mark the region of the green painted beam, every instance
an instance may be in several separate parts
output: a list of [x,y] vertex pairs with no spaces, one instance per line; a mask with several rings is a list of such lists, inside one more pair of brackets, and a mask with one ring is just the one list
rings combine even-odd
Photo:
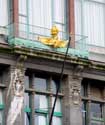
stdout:
[[95,121],[104,122],[105,121],[104,118],[99,118],[93,117],[95,118],[91,118],[91,120]]
[[2,110],[6,107],[5,106],[4,104],[0,104],[0,110]]
[[[50,51],[60,54],[65,54],[67,49],[68,48],[53,48],[49,46],[47,46],[38,41],[34,41],[28,40],[18,38],[14,38],[10,40],[9,39],[9,44],[12,46],[17,46],[29,48],[41,50],[43,51],[44,50]],[[68,55],[77,56],[77,57],[86,58],[88,59],[89,56],[89,52],[88,51],[73,49],[74,48],[69,48]]]
[[60,112],[54,112],[54,116],[61,117],[62,117],[62,113]]
[[48,112],[49,111],[39,109],[35,110],[36,113],[40,113],[47,114]]
[[31,112],[31,108],[27,107],[25,107],[24,110],[24,112]]

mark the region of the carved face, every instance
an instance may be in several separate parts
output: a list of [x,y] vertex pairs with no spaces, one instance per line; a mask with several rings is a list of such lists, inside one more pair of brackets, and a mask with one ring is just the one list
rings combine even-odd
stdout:
[[20,91],[24,88],[23,87],[21,83],[21,81],[17,80],[15,84],[15,87],[16,91]]

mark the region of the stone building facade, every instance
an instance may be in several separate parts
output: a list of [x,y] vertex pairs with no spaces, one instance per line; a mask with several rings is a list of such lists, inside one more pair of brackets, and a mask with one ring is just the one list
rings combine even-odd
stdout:
[[[19,125],[28,124],[26,120],[30,120],[30,124],[34,125],[36,123],[35,120],[37,120],[38,114],[40,120],[42,115],[42,120],[44,120],[44,116],[48,121],[48,116],[50,116],[52,104],[53,102],[56,90],[57,81],[59,81],[59,77],[61,70],[63,57],[61,56],[41,52],[33,52],[33,55],[27,55],[27,57],[27,59],[18,59],[25,56],[26,56],[21,54],[23,50],[20,49],[22,48],[14,48],[10,49],[10,47],[6,47],[2,49],[4,50],[2,51],[6,50],[6,54],[5,52],[1,52],[1,56],[0,60],[1,64],[1,85],[0,83],[1,91],[1,115],[3,112],[3,121],[5,124],[10,105],[14,95],[12,89],[10,90],[8,98],[7,96],[9,85],[11,82],[11,75],[17,67],[17,63],[23,63],[22,68],[25,70],[22,72],[24,77],[21,77],[21,81],[23,81],[25,87],[24,102],[23,110],[20,117],[20,115],[18,115],[19,119],[17,120],[15,124],[21,124]],[[105,90],[104,79],[105,81],[104,72],[104,65],[98,63],[93,61],[69,57],[68,57],[66,61],[66,63],[60,91],[59,90],[57,105],[55,109],[55,116],[54,114],[55,120],[60,124],[62,120],[62,125],[71,125],[69,124],[76,125],[76,124],[80,125],[86,122],[87,123],[91,125],[92,124],[102,124],[104,125],[104,118],[105,114],[104,110]],[[35,77],[37,81],[35,84]],[[58,58],[60,60],[55,60]],[[7,54],[7,52],[11,52]],[[62,107],[60,110],[60,106]],[[53,58],[56,57],[57,56],[57,58]],[[38,82],[39,86],[37,83]],[[36,90],[35,88],[36,85]],[[38,106],[40,105],[41,107]]]
[[[10,18],[10,23],[12,20],[12,24],[7,28],[1,25],[0,30],[0,124],[3,125],[48,125],[56,93],[57,87],[59,82],[64,59],[67,48],[61,48],[59,49],[50,47],[37,42],[33,38],[39,35],[32,36],[30,27],[30,32],[26,30],[25,33],[19,29],[23,28],[19,22],[19,16],[23,16],[25,19],[25,16],[19,13],[19,12],[24,11],[25,2],[30,2],[27,0],[19,4],[19,0],[10,1],[8,6],[12,5],[11,10],[9,13],[13,19]],[[69,27],[67,31],[71,33],[71,39],[69,51],[66,58],[65,63],[62,81],[60,84],[60,88],[53,116],[52,125],[105,125],[105,65],[103,60],[95,60],[89,50],[84,50],[84,46],[81,50],[76,49],[75,39],[76,39],[75,31],[74,4],[74,0],[66,0],[66,13],[68,17],[65,25]],[[43,35],[43,28],[36,27],[39,34]],[[47,32],[44,28],[44,33],[50,32],[50,30]],[[102,59],[103,55],[98,58],[96,59]],[[19,5],[23,6],[20,9],[21,11],[19,9]],[[6,34],[5,30],[8,32]],[[36,31],[32,30],[33,31],[36,33]],[[43,0],[39,0],[40,2]]]

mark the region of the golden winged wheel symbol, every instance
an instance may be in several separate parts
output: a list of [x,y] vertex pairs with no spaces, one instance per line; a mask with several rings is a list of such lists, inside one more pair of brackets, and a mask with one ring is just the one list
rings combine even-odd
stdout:
[[38,37],[38,41],[42,42],[43,44],[51,46],[55,48],[61,48],[66,47],[66,46],[68,42],[69,41],[60,40],[58,37],[59,29],[55,26],[54,25],[51,29],[51,37]]

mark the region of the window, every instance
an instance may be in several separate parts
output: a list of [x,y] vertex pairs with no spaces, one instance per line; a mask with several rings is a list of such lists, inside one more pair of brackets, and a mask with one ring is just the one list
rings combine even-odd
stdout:
[[[55,106],[54,114],[52,122],[52,125],[62,125],[62,115],[61,104],[61,100],[62,99],[58,98]],[[55,98],[56,97],[52,97],[52,106],[53,106]]]
[[0,0],[0,26],[7,26],[8,24],[8,4],[7,6],[8,3],[7,2],[9,1],[5,0]]
[[103,103],[97,102],[92,102],[91,105],[91,112],[90,110],[91,114],[91,124],[95,125],[94,124],[100,125],[104,125],[104,121],[103,112]]
[[0,35],[1,35],[7,34],[6,27],[7,29],[8,21],[8,1],[10,0],[0,0]]
[[24,35],[26,34],[30,34],[30,38],[32,38],[34,34],[34,38],[35,40],[35,35],[41,35],[48,36],[50,35],[50,31],[49,30],[53,25],[57,25],[60,30],[61,31],[65,32],[66,30],[66,0],[19,0],[19,29],[20,33]]
[[82,84],[81,87],[81,95],[86,97],[87,95],[87,84]]
[[87,114],[87,102],[86,101],[82,101],[82,114],[83,120],[82,124],[85,125],[87,125],[87,116],[86,118]]
[[[25,113],[24,114],[24,121],[25,125],[29,125],[30,117],[31,108],[30,107],[30,103],[29,96],[30,98],[30,93],[26,92],[25,91],[24,98],[24,109]],[[27,76],[25,76],[25,82],[24,80],[25,86],[25,88],[28,89],[29,87],[29,77]]]
[[37,78],[39,77],[35,78],[34,88],[37,90],[41,90],[46,91],[47,89],[47,80],[44,78]]
[[88,44],[98,46],[105,47],[105,1],[103,0],[75,0],[75,21],[76,27],[75,25],[76,34],[78,34],[88,36],[88,40],[87,42]]
[[24,123],[25,125],[29,125],[29,122],[28,113],[25,113],[24,116],[24,120],[25,118]]
[[59,82],[60,82],[59,79],[54,78],[56,79],[52,78],[51,83],[51,88],[53,93],[56,93]]
[[3,102],[3,93],[1,88],[0,90],[0,107],[1,105],[0,114],[0,124],[2,125],[3,121],[3,108],[2,110]]
[[90,89],[91,93],[91,96],[95,98],[96,99],[103,99],[103,93],[104,89],[101,85],[100,87],[97,83],[93,84],[92,84]]
[[47,114],[41,114],[43,115],[39,114],[40,115],[36,114],[35,115],[35,125],[46,125],[46,120],[47,122],[46,115]]
[[53,119],[52,123],[54,124],[52,125],[62,125],[61,118],[59,117],[54,116]]
[[[44,72],[40,73],[30,73],[32,74],[28,76],[25,76],[25,84],[26,88],[25,93],[25,115],[24,119],[25,121],[25,125],[31,125],[31,121],[34,120],[33,123],[33,124],[38,125],[44,125],[48,124],[50,115],[50,111],[51,112],[55,97],[55,93],[57,88],[57,84],[59,83],[59,78],[58,80],[56,76],[48,75],[47,73],[43,73]],[[62,125],[62,94],[60,90],[58,96],[58,97],[55,108],[52,123],[52,125]],[[31,115],[33,115],[32,111],[34,111],[34,116]],[[34,95],[31,94],[34,92]],[[26,87],[29,86],[29,88]],[[32,105],[33,103],[34,107]],[[34,117],[34,119],[31,118]]]
[[[5,109],[4,100],[4,91],[6,87],[4,83],[3,82],[5,78],[3,78],[3,72],[0,72],[0,125],[3,125],[4,123],[5,118],[4,117],[4,107]],[[3,70],[2,67],[1,69]]]
[[98,118],[102,118],[103,116],[102,107],[102,103],[100,103],[94,102],[96,103],[92,102],[91,105],[91,117],[94,118],[94,117]]
[[[36,94],[35,97],[35,110],[43,110],[48,111],[48,101],[47,96],[43,95]],[[42,104],[42,102],[43,102],[43,103]]]
[[104,83],[102,81],[94,80],[84,79],[82,82],[81,87],[82,93],[81,91],[82,103],[82,119],[83,123],[82,121],[83,124],[81,125],[103,125],[105,124],[104,117],[104,105],[105,105],[103,93],[104,91],[103,87],[104,89]]
[[[54,112],[61,112],[61,102],[60,98],[58,98],[56,103]],[[55,98],[56,97],[52,97],[52,106],[53,106]]]

